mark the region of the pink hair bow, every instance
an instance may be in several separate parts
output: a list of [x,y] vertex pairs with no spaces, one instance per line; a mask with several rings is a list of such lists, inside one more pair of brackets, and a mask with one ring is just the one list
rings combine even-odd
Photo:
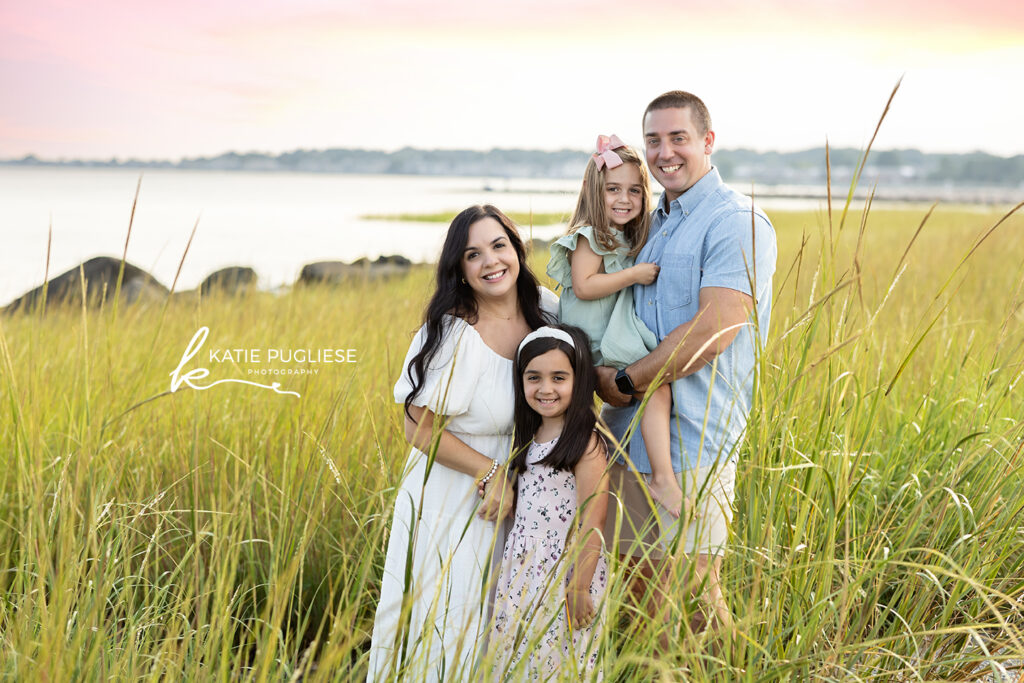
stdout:
[[593,156],[597,169],[602,170],[606,164],[609,169],[615,168],[623,163],[621,157],[616,153],[613,150],[627,146],[615,135],[608,136],[602,135],[598,135],[596,147],[597,151]]

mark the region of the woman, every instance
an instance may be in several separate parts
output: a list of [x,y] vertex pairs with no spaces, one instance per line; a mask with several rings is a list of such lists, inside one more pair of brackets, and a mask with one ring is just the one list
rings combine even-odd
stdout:
[[397,498],[372,637],[368,682],[391,676],[413,680],[468,679],[487,633],[489,588],[505,537],[500,523],[511,509],[512,487],[501,466],[509,456],[513,418],[513,359],[519,343],[530,331],[553,321],[558,299],[548,290],[539,287],[525,260],[525,248],[512,222],[494,206],[472,206],[454,218],[444,243],[436,275],[436,289],[426,309],[424,323],[413,340],[395,388],[395,399],[405,405],[405,433],[412,447]]

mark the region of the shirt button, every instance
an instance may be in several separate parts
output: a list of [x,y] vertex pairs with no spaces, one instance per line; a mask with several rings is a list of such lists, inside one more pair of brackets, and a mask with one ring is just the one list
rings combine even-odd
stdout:
[[684,216],[688,216],[689,213],[688,210],[683,212],[684,214]]
[[648,303],[650,305],[654,304],[653,303],[652,300],[649,300]]
[[667,231],[663,231],[662,234],[663,236],[667,236]]

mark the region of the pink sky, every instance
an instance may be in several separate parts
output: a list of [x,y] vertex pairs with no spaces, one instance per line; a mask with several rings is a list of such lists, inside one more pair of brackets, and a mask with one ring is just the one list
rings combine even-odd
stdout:
[[870,1],[764,2],[725,0],[693,9],[666,0],[614,3],[606,1],[426,2],[231,1],[156,3],[0,0],[0,156],[176,158],[235,150],[281,151],[303,147],[587,147],[597,132],[616,132],[629,141],[639,137],[639,115],[649,98],[666,89],[683,88],[701,94],[711,107],[720,146],[791,149],[822,145],[863,146],[897,78],[905,82],[878,143],[884,147],[916,147],[931,151],[983,150],[1001,154],[1024,154],[1019,112],[1024,111],[1024,2]]

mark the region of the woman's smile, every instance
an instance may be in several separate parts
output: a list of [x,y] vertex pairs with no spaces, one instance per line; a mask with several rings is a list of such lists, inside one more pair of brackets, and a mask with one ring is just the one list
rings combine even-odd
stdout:
[[497,297],[513,292],[519,272],[519,261],[517,252],[513,247],[506,232],[499,222],[489,216],[477,221],[470,226],[468,241],[463,253],[462,268],[465,280],[478,296]]

